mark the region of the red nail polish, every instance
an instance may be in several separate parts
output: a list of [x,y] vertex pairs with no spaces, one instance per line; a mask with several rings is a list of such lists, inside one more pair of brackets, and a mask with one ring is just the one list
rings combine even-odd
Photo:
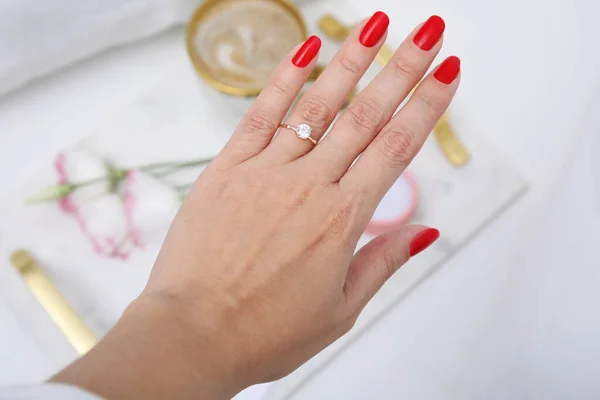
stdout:
[[318,36],[312,36],[307,39],[298,51],[292,60],[292,63],[299,68],[303,68],[307,66],[315,57],[318,53],[321,47],[322,42]]
[[460,72],[461,66],[461,62],[459,58],[454,56],[451,56],[444,60],[434,75],[437,80],[445,84],[450,84],[456,79]]
[[425,22],[414,38],[413,41],[417,46],[423,50],[428,51],[432,49],[438,42],[442,36],[444,32],[445,28],[445,22],[441,17],[437,16],[432,16]]
[[409,248],[410,258],[420,253],[426,249],[432,244],[440,237],[440,232],[436,229],[430,228],[421,232],[415,236],[411,242]]
[[378,10],[371,18],[365,26],[362,31],[359,39],[362,45],[369,48],[375,46],[380,40],[386,32],[390,22],[389,17],[384,13]]

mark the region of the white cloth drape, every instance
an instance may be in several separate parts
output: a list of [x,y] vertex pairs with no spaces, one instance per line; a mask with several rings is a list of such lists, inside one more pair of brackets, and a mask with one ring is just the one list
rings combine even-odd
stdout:
[[76,61],[110,47],[145,37],[187,20],[194,7],[201,0],[45,0],[0,0],[0,95],[18,87],[36,78]]

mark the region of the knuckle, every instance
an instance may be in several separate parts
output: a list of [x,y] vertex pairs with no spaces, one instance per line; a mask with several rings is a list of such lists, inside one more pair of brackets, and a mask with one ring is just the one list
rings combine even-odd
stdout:
[[417,98],[422,109],[426,110],[427,113],[433,116],[440,115],[444,112],[447,107],[445,100],[439,96],[431,94],[418,94]]
[[384,280],[388,281],[387,280],[392,277],[402,264],[403,263],[402,256],[403,256],[400,252],[388,250],[383,252],[383,259],[384,267],[383,265]]
[[272,87],[276,95],[287,96],[291,95],[292,89],[290,85],[286,80],[280,78],[278,79],[274,79],[272,83]]
[[320,130],[325,130],[331,123],[335,117],[336,112],[330,103],[321,97],[311,96],[303,101],[301,107],[301,115],[304,121],[305,121],[314,128]]
[[374,132],[379,132],[383,127],[385,123],[385,115],[383,109],[379,103],[373,99],[368,99],[358,99],[348,108],[347,113],[349,114],[351,123],[354,129],[360,133],[371,134]]
[[359,64],[348,57],[341,57],[339,63],[342,70],[351,74],[358,74],[361,72],[361,68]]
[[277,127],[275,122],[271,119],[266,116],[262,113],[255,113],[249,117],[247,124],[247,128],[252,132],[262,134],[270,134],[274,132]]
[[382,159],[388,166],[392,167],[405,166],[412,160],[416,151],[416,136],[412,130],[405,126],[396,126],[389,129],[382,137],[382,141],[379,147],[381,153]]
[[393,58],[390,63],[397,77],[401,79],[406,81],[415,82],[419,81],[423,73],[421,69],[417,65],[409,61],[405,58],[399,57],[397,58]]

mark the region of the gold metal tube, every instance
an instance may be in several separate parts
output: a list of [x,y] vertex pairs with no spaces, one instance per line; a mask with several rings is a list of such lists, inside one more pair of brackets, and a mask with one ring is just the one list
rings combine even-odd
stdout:
[[67,301],[61,293],[43,271],[28,251],[22,249],[14,252],[11,256],[11,263],[20,274],[34,296],[53,321],[63,333],[78,353],[82,355],[87,352],[97,343],[98,339]]
[[384,66],[390,61],[394,54],[394,53],[393,49],[386,44],[384,44],[378,53],[375,60],[379,65],[383,67]]
[[453,166],[458,167],[464,166],[470,159],[470,154],[459,138],[454,132],[445,113],[435,126],[434,129],[434,135],[438,142],[443,153]]

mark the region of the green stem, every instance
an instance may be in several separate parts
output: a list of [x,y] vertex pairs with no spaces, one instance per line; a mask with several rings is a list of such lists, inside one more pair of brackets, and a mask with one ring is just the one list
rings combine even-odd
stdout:
[[189,184],[177,185],[173,187],[175,190],[179,192],[188,190],[192,188],[193,187],[193,183],[191,183]]
[[[186,162],[177,164],[173,164],[170,166],[165,166],[161,168],[167,168],[163,171],[159,172],[153,172],[152,175],[158,178],[168,176],[182,169],[198,166],[204,165],[210,163],[214,158],[208,158],[206,159]],[[146,169],[140,169],[143,171],[147,171],[148,169],[146,166]],[[152,168],[157,170],[157,167]]]
[[88,186],[99,183],[105,182],[109,177],[110,176],[103,176],[97,178],[86,181],[78,182],[70,184],[75,188],[75,189]]
[[139,166],[140,167],[134,168],[143,171],[149,171],[154,169],[158,169],[171,167],[175,166],[179,164],[178,162],[165,162],[161,163],[156,163]]
[[[130,169],[146,172],[157,178],[164,177],[172,174],[181,169],[204,165],[210,163],[213,159],[212,157],[204,159],[185,162],[170,162],[150,164],[139,167],[134,167]],[[104,182],[110,178],[110,175],[107,175],[86,181],[72,183],[73,187],[78,188],[89,186],[95,184]],[[156,172],[152,172],[152,170],[165,168],[166,167],[166,171]]]
[[144,172],[151,171],[157,169],[161,169],[166,168],[170,169],[177,168],[186,168],[210,163],[213,159],[213,157],[204,159],[196,160],[180,163],[182,162],[169,162],[149,164],[135,168],[133,168]]

